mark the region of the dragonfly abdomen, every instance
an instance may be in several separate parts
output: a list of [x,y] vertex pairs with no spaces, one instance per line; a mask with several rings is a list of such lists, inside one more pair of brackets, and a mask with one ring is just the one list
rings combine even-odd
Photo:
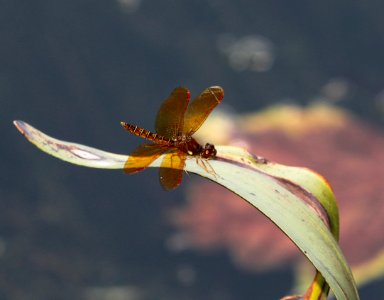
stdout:
[[160,144],[168,145],[172,145],[173,147],[173,141],[169,139],[145,129],[132,124],[127,123],[125,122],[121,122],[121,124],[126,130],[135,135],[140,137],[154,142]]

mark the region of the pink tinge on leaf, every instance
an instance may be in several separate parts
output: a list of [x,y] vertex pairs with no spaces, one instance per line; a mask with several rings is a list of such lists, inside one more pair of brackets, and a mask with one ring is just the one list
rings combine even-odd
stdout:
[[[244,139],[249,146],[248,150],[252,153],[283,164],[310,168],[321,174],[332,184],[340,208],[340,241],[341,247],[353,269],[366,265],[384,253],[384,135],[379,130],[372,127],[340,110],[324,106],[305,109],[294,107],[278,107],[274,109],[240,118],[234,127],[238,128],[236,136],[231,136],[232,140]],[[193,247],[200,249],[226,248],[236,263],[249,269],[260,270],[294,262],[302,256],[290,240],[283,234],[263,215],[251,207],[241,199],[222,188],[210,183],[200,183],[188,189],[188,200],[185,206],[174,211],[172,221],[179,229],[187,235]],[[376,270],[377,275],[384,274]]]

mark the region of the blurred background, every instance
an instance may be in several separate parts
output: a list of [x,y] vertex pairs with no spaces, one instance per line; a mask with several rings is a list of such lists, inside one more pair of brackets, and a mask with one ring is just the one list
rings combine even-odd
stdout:
[[[208,204],[221,192],[197,183],[195,176],[186,176],[182,186],[174,192],[164,192],[158,182],[156,169],[130,176],[114,171],[80,168],[47,156],[28,143],[11,124],[13,120],[20,119],[57,138],[72,141],[117,153],[130,153],[141,141],[121,129],[119,121],[127,121],[152,130],[158,108],[175,86],[189,86],[193,97],[211,85],[220,85],[226,90],[222,108],[230,120],[232,136],[223,139],[223,143],[244,144],[254,153],[284,163],[313,167],[332,178],[332,171],[338,170],[335,180],[348,178],[335,188],[335,192],[350,191],[340,209],[343,229],[343,210],[350,212],[345,218],[350,238],[343,248],[365,250],[358,258],[346,252],[347,260],[359,263],[368,262],[372,270],[360,290],[362,299],[384,299],[382,257],[384,210],[383,171],[384,79],[384,5],[379,1],[360,2],[352,1],[254,1],[200,0],[194,1],[102,0],[41,0],[31,1],[5,0],[0,2],[0,132],[2,136],[0,188],[0,299],[81,299],[88,300],[211,299],[276,299],[288,293],[294,284],[294,273],[297,250],[292,247],[292,255],[281,259],[285,246],[276,246],[273,251],[250,251],[243,260],[229,244],[188,238],[196,234],[191,203],[204,188],[212,197],[205,199]],[[255,113],[276,104],[297,108],[273,115],[272,119],[251,117]],[[291,130],[305,133],[298,139],[291,139],[280,132],[299,117],[305,120]],[[251,231],[248,223],[237,229],[246,241],[268,234],[260,230]],[[322,119],[310,114],[313,103],[326,103],[327,107]],[[270,260],[277,264],[259,265],[266,252],[275,253]],[[217,136],[224,127],[212,127],[210,133]],[[277,119],[281,127],[262,127]],[[205,218],[218,220],[218,212],[213,212]],[[317,144],[309,143],[307,137],[319,137]],[[272,247],[265,238],[261,244],[267,250]],[[350,197],[357,195],[360,202],[356,207]],[[349,189],[358,185],[364,187],[356,193]],[[366,208],[360,224],[353,219],[363,215],[362,208]],[[212,228],[209,220],[202,229]],[[368,242],[357,243],[363,235]]]

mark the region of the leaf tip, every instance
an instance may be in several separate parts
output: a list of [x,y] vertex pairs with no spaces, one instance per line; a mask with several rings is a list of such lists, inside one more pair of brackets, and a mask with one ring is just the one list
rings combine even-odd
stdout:
[[19,130],[24,136],[27,128],[27,124],[24,122],[20,120],[14,120],[13,123],[18,130]]

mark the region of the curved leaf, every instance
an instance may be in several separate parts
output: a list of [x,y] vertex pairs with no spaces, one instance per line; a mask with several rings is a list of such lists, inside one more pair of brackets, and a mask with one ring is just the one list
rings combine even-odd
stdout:
[[[359,299],[354,279],[336,240],[333,235],[338,236],[338,219],[336,202],[329,186],[322,177],[311,171],[301,168],[290,167],[268,162],[261,158],[252,156],[242,149],[224,146],[217,146],[217,159],[208,161],[216,173],[208,172],[197,164],[194,157],[187,158],[185,170],[194,173],[212,180],[234,192],[263,213],[279,227],[298,247],[307,257],[326,280],[337,299],[346,299],[350,300]],[[43,151],[58,158],[71,163],[89,167],[111,169],[122,169],[128,156],[115,154],[78,144],[65,142],[49,137],[26,123],[21,121],[14,121],[15,125],[25,137]],[[150,167],[159,167],[163,156],[161,156],[150,165]]]

